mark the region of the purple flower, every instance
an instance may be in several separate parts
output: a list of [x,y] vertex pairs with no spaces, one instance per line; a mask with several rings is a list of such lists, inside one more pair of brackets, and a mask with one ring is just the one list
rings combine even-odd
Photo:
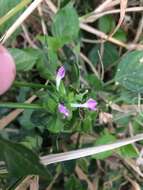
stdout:
[[96,110],[97,102],[93,99],[89,98],[91,99],[88,99],[85,103],[81,104],[77,103],[73,103],[72,102],[71,107],[77,108],[81,107],[79,108],[87,108],[94,111]]
[[96,110],[97,103],[94,99],[90,98],[91,99],[87,100],[86,104],[85,102],[86,107],[90,109],[91,110]]
[[58,91],[59,89],[60,83],[62,79],[63,79],[65,75],[65,71],[64,66],[62,66],[58,69],[56,77],[56,85]]
[[58,107],[58,111],[64,115],[64,118],[69,116],[69,111],[63,104],[59,104]]

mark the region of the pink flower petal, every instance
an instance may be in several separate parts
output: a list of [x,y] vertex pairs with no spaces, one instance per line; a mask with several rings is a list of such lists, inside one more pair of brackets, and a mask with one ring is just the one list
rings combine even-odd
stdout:
[[87,105],[87,109],[88,107],[89,109],[94,111],[95,109],[96,111],[97,102],[93,99],[91,98],[88,100],[87,101],[85,104]]
[[4,48],[1,44],[0,46],[0,95],[4,94],[11,86],[15,78],[16,74],[16,67],[13,59],[11,55],[6,48]]
[[69,116],[69,111],[63,104],[59,104],[58,107],[58,111],[64,115],[64,118]]
[[65,76],[65,71],[64,66],[62,66],[58,69],[56,77],[56,85],[58,92],[59,90],[59,89],[61,81]]
[[58,69],[57,73],[57,77],[63,79],[65,75],[65,71],[64,66],[62,66]]

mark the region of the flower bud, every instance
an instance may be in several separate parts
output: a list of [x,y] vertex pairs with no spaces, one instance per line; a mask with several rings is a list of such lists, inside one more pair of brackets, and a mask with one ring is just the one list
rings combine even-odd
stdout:
[[58,91],[59,89],[60,83],[62,79],[63,79],[65,75],[65,71],[64,66],[62,66],[58,69],[56,77],[56,85]]

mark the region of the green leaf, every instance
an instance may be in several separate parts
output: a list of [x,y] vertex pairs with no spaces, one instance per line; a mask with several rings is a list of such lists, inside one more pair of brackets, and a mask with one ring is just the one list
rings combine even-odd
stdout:
[[76,89],[79,85],[79,81],[80,71],[78,65],[74,59],[73,60],[68,62],[69,66],[68,64],[70,72],[70,73],[69,77],[70,81],[72,83],[72,87],[73,85]]
[[66,66],[67,64],[67,70],[69,71],[70,75],[68,75],[70,82],[70,83],[74,88],[78,88],[80,83],[79,82],[80,71],[79,66],[79,54],[80,50],[79,43],[78,45],[72,48],[70,48],[65,45],[63,49],[66,56],[65,62],[64,62]]
[[[103,134],[97,139],[95,145],[99,145],[111,143],[115,141],[116,140],[115,136],[111,135],[106,129]],[[112,155],[112,151],[105,151],[107,152],[97,154],[97,155],[92,156],[92,158],[99,159],[104,159]]]
[[[40,73],[43,77],[47,79],[50,77],[51,80],[53,77],[54,72],[55,72],[58,65],[58,59],[57,52],[60,47],[61,49],[64,44],[63,40],[59,38],[48,36],[47,35],[43,36],[38,35],[37,39],[40,40],[40,41],[44,47],[46,44],[47,52],[44,52],[48,55],[48,59],[45,63],[44,59],[37,64],[37,68],[40,72]],[[48,49],[47,47],[48,44]],[[47,77],[48,75],[48,78]]]
[[54,99],[49,96],[48,100],[45,104],[44,102],[46,108],[49,110],[47,111],[54,114],[56,110],[57,106],[57,104]]
[[119,28],[117,32],[114,34],[114,38],[115,38],[123,42],[126,42],[127,40],[127,35],[123,29]]
[[138,97],[136,93],[134,92],[132,92],[127,89],[123,88],[124,89],[121,89],[119,96],[116,100],[121,102],[121,101],[127,104],[137,104],[138,102]]
[[51,87],[51,88],[49,87],[48,91],[42,92],[38,94],[38,96],[40,100],[40,104],[42,104],[46,109],[49,113],[55,114],[55,113],[57,109],[57,105],[59,101],[59,97],[58,99],[59,94],[56,90],[55,86]]
[[82,124],[82,132],[83,132],[87,133],[92,131],[92,121],[91,117],[87,116],[86,116],[83,121]]
[[67,43],[77,38],[78,37],[79,29],[79,21],[78,16],[75,9],[73,7],[71,3],[68,4],[68,5],[58,11],[59,12],[55,15],[52,26],[52,32],[53,36],[64,39]]
[[[16,99],[18,102],[22,102],[26,101],[27,96],[28,92],[29,94],[30,88],[26,87],[22,87],[20,84],[19,94],[17,95]],[[14,83],[14,86],[17,82],[16,80]]]
[[64,47],[62,46],[66,43],[66,39],[61,37],[62,38],[57,37],[53,37],[47,36],[48,49],[52,49],[53,51],[57,51],[58,49]]
[[30,129],[35,127],[35,126],[31,121],[31,116],[34,110],[30,109],[32,110],[25,110],[21,117],[19,119],[21,126],[25,128],[26,129]]
[[28,148],[33,150],[37,150],[41,147],[42,143],[42,138],[41,137],[37,135],[32,135],[34,136],[26,136],[20,143]]
[[51,117],[51,119],[50,117],[47,125],[47,128],[50,132],[55,133],[61,133],[59,132],[63,131],[64,124],[63,123],[60,119],[55,117]]
[[134,158],[138,156],[138,154],[136,150],[132,144],[131,144],[124,146],[119,149],[119,151],[118,151],[121,156],[130,158]]
[[[125,126],[129,124],[127,123],[129,123],[131,119],[130,115],[132,114],[128,113],[130,114],[120,113],[117,113],[113,114],[114,121],[116,121],[116,124],[120,126],[120,127],[124,127]],[[121,132],[119,131],[122,130],[122,128],[117,128],[117,131]]]
[[61,3],[61,7],[63,7],[71,1],[72,0],[61,0],[60,3]]
[[62,37],[61,38],[57,37],[54,37],[46,35],[42,36],[43,35],[38,35],[37,37],[38,41],[39,39],[40,41],[43,45],[44,46],[46,44],[48,44],[48,50],[51,50],[56,52],[60,47],[61,49],[66,42],[66,39]]
[[115,81],[121,85],[122,86],[131,91],[138,93],[143,93],[143,58],[143,52],[141,51],[134,51],[126,54],[126,55],[122,57],[118,66],[115,78]]
[[[105,43],[104,46],[103,59],[102,57],[103,63],[106,67],[107,66],[112,64],[119,59],[119,54],[117,49],[116,46],[110,43]],[[89,53],[89,55],[88,55],[93,64],[97,64],[99,61],[100,63],[99,54],[98,52],[100,52],[100,47],[99,45],[95,45],[91,50]]]
[[62,172],[63,171],[65,175],[71,175],[71,173],[74,173],[76,165],[76,160],[72,160],[65,162],[61,163],[62,168]]
[[98,26],[100,30],[106,33],[108,33],[112,31],[115,27],[115,21],[113,17],[114,16],[109,15],[105,15],[107,16],[104,16],[99,19]]
[[64,189],[67,190],[74,190],[79,189],[80,190],[84,190],[88,189],[86,185],[81,183],[82,182],[78,180],[78,178],[73,175],[71,175],[69,179],[68,177],[68,179],[64,185]]
[[99,92],[102,88],[103,84],[104,83],[93,74],[88,74],[86,77],[86,79],[92,88],[96,90],[97,92],[99,89]]
[[60,84],[59,91],[60,97],[65,97],[66,95],[66,89],[62,80]]
[[29,175],[39,175],[44,177],[49,178],[49,174],[47,170],[45,168],[40,162],[39,159],[36,154],[35,154],[30,150],[25,147],[25,146],[5,140],[1,138],[0,137],[0,141],[1,153],[3,156],[5,162],[8,169],[9,174],[12,176],[19,177],[23,177]]
[[17,71],[28,71],[32,69],[36,63],[36,62],[40,56],[39,52],[33,49],[23,49],[11,48],[13,49],[9,49],[9,50],[13,57],[16,63],[16,67]]
[[[39,58],[37,62],[36,67],[39,72],[40,76],[44,78],[45,79],[49,79],[54,80],[56,76],[56,72],[58,65],[57,55],[56,52],[51,49],[50,49],[46,52],[44,53],[46,54],[41,55],[41,57]],[[48,53],[48,57],[47,55]]]
[[50,114],[46,111],[39,110],[41,111],[37,110],[39,111],[34,111],[31,116],[31,122],[37,127],[42,130],[43,130],[44,127],[45,129],[48,123],[49,117],[50,119]]
[[[51,49],[49,49],[48,52],[49,65],[54,65],[55,67],[51,67],[53,68],[57,68],[56,67],[56,65],[58,65],[58,58],[56,52]],[[57,69],[53,69],[55,70]]]

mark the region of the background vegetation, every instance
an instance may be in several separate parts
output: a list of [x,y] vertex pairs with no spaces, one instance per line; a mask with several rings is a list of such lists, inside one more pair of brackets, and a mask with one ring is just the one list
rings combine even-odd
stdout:
[[[33,190],[63,190],[61,189],[70,190],[143,190],[142,158],[143,130],[143,106],[142,102],[143,84],[143,46],[142,42],[143,38],[142,32],[143,28],[143,4],[142,0],[102,0],[104,1],[92,0],[88,1],[84,0],[0,0],[0,24],[1,44],[8,48],[15,61],[17,73],[16,78],[10,90],[0,97],[0,189]],[[83,104],[92,98],[97,102],[96,110],[91,110],[87,108],[73,108],[70,104],[75,103]],[[62,65],[65,70],[65,76],[61,81],[59,89],[56,88],[57,72]],[[58,108],[59,104],[65,105],[69,112],[68,117],[63,117]],[[75,149],[77,152],[68,152]],[[93,147],[93,149],[85,149],[88,147]],[[67,152],[61,156],[61,152]],[[106,145],[98,148],[96,148],[101,145]],[[82,152],[81,148],[85,148]]]

